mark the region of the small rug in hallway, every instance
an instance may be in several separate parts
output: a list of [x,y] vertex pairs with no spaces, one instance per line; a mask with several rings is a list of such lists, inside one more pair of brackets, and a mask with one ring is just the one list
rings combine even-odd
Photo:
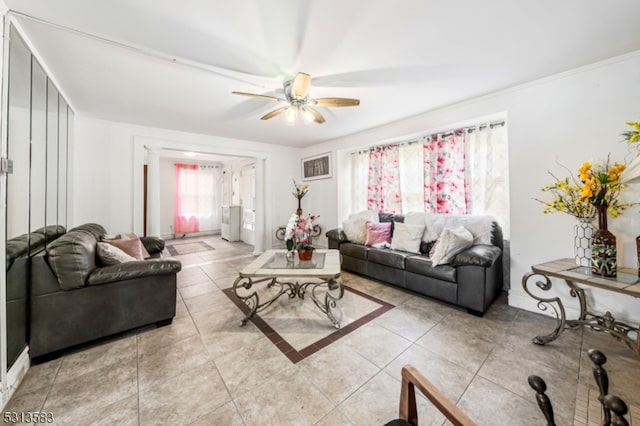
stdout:
[[[320,311],[310,299],[290,298],[286,295],[282,296],[268,308],[258,314],[254,315],[250,320],[294,364],[302,360],[366,324],[394,307],[393,305],[357,290],[343,285],[345,291],[342,299],[338,302],[342,313],[340,330],[335,328],[325,314]],[[235,294],[232,288],[222,290],[236,305],[243,313],[238,312],[238,323],[251,310]]]
[[206,251],[215,250],[215,248],[206,243],[207,242],[200,241],[196,242],[191,242],[176,244],[167,245],[166,248],[172,256],[181,255],[202,252]]

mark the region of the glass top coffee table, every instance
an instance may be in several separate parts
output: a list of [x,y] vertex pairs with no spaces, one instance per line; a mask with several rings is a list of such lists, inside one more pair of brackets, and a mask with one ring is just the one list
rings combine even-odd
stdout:
[[[336,328],[340,328],[340,316],[337,309],[337,302],[343,297],[344,291],[340,276],[340,255],[338,250],[315,250],[312,259],[308,261],[300,261],[296,255],[289,259],[286,250],[268,250],[261,255],[239,272],[239,276],[233,284],[233,290],[236,296],[252,310],[240,321],[240,326],[244,326],[252,316],[268,307],[285,294],[291,299],[298,297],[302,299],[308,296],[314,303],[329,319]],[[258,289],[253,286],[262,283],[266,283],[266,287],[272,291],[267,295],[266,300],[261,301]]]

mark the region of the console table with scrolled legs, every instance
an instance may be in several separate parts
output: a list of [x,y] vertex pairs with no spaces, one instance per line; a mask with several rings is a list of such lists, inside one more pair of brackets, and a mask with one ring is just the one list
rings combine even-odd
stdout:
[[[572,329],[582,326],[587,326],[594,330],[608,333],[619,341],[623,341],[631,350],[640,356],[640,347],[639,328],[616,320],[609,311],[601,315],[590,311],[585,296],[585,290],[577,285],[598,288],[630,296],[640,298],[640,281],[637,270],[631,269],[619,269],[617,277],[613,278],[606,278],[591,274],[590,268],[576,265],[574,259],[562,259],[533,266],[532,271],[524,275],[522,282],[525,292],[534,299],[538,301],[537,305],[540,310],[545,311],[552,308],[557,320],[557,326],[551,333],[534,337],[532,341],[536,344],[543,345],[558,338],[565,329]],[[569,295],[577,299],[579,306],[579,314],[577,319],[567,319],[565,308],[560,297],[546,297],[538,291],[532,292],[529,286],[532,281],[539,290],[546,292],[552,288],[553,284],[550,278],[557,278],[563,280],[569,289]]]

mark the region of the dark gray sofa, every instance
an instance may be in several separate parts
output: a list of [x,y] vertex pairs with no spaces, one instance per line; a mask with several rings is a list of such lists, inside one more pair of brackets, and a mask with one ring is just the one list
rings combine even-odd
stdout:
[[175,315],[176,303],[176,275],[182,267],[179,260],[161,257],[164,241],[154,238],[142,237],[141,241],[153,258],[103,267],[96,256],[96,244],[106,230],[98,224],[86,224],[72,229],[48,245],[45,252],[33,257],[31,264],[30,325],[29,354],[32,359],[96,339],[151,324],[165,325],[170,323]]
[[[341,254],[341,269],[368,277],[464,308],[472,314],[481,316],[501,292],[503,283],[502,261],[503,237],[500,225],[493,221],[492,226],[491,244],[476,244],[456,255],[449,264],[433,266],[426,255],[429,251],[431,245],[423,241],[420,249],[421,255],[385,248],[376,248],[350,242],[341,227],[326,232],[330,249],[338,249]],[[380,222],[404,222],[404,216],[381,213],[379,217]]]
[[46,243],[54,240],[65,233],[65,228],[58,225],[51,225],[36,230],[30,233],[8,239],[6,245],[6,283],[7,335],[7,345],[6,349],[7,359],[7,366],[11,367],[28,344],[29,316],[28,308],[31,258],[44,250]]

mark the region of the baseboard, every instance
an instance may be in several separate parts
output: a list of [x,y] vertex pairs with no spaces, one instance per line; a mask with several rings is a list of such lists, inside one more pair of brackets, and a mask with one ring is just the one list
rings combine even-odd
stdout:
[[168,240],[178,240],[184,238],[188,238],[204,236],[220,235],[222,230],[211,230],[207,231],[189,233],[183,234],[179,233],[161,234],[161,238]]
[[27,373],[30,366],[30,361],[28,353],[28,347],[26,347],[9,370],[7,374],[7,393],[4,397],[2,402],[3,408],[18,388]]

